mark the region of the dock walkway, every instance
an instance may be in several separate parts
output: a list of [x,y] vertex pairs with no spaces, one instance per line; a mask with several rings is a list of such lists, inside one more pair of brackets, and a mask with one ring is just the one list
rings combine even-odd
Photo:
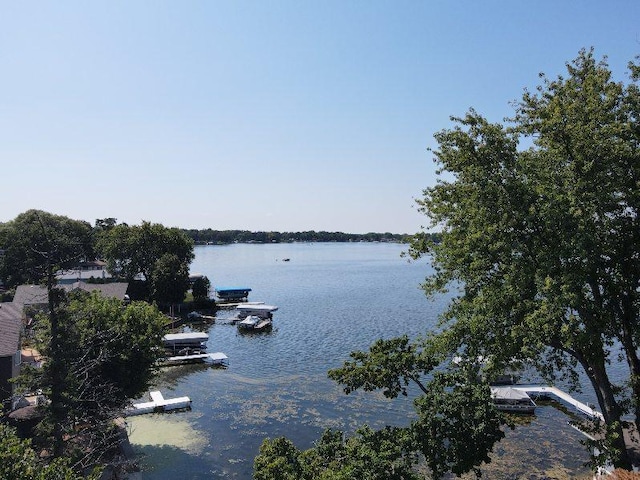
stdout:
[[558,387],[539,385],[513,385],[512,388],[522,391],[528,394],[549,395],[553,396],[562,401],[575,407],[580,412],[591,418],[597,418],[604,422],[603,415],[588,405],[581,402],[575,399],[570,395],[557,388]]
[[170,356],[163,359],[159,362],[159,366],[170,366],[190,363],[203,362],[207,362],[214,365],[224,365],[227,363],[228,359],[227,355],[221,352],[215,352],[213,353],[204,353],[185,355]]

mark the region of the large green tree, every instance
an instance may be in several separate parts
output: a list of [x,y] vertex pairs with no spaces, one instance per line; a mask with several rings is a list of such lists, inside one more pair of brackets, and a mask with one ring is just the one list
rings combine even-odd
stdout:
[[63,455],[63,435],[64,409],[63,405],[64,385],[64,366],[61,360],[64,351],[59,308],[63,292],[56,287],[56,273],[76,265],[80,260],[92,258],[91,226],[87,223],[37,210],[29,210],[9,222],[2,225],[0,229],[0,243],[5,251],[0,266],[4,280],[10,287],[26,281],[45,284],[48,292],[48,317],[50,324],[49,348],[51,353],[48,368],[50,372],[50,390],[49,395],[54,441],[52,450],[55,458]]
[[[143,302],[133,302],[125,307],[118,299],[102,297],[98,292],[74,291],[60,303],[57,313],[60,338],[58,350],[53,351],[51,341],[51,324],[47,315],[39,317],[35,344],[45,359],[42,369],[28,369],[21,379],[23,386],[42,389],[48,397],[55,383],[61,391],[60,403],[54,413],[51,404],[43,407],[47,415],[39,430],[45,447],[50,447],[47,438],[52,438],[52,445],[56,443],[55,433],[59,430],[63,432],[63,441],[56,456],[72,458],[77,469],[100,463],[118,443],[120,438],[113,422],[122,412],[131,398],[135,398],[147,390],[155,372],[155,364],[161,353],[164,317],[155,307]],[[58,358],[53,371],[51,359],[54,353]]]
[[151,364],[156,359],[162,333],[163,316],[154,308],[144,304],[134,304],[125,308],[117,300],[107,300],[93,296],[69,299],[63,290],[56,287],[56,272],[75,266],[79,261],[93,257],[90,226],[86,223],[36,210],[31,210],[0,226],[0,243],[5,252],[1,268],[13,284],[27,281],[45,284],[48,291],[48,305],[42,319],[38,322],[44,329],[38,339],[38,348],[46,357],[43,370],[31,371],[26,367],[22,383],[45,390],[48,399],[46,420],[40,426],[52,439],[46,446],[53,458],[73,456],[79,467],[99,460],[117,440],[111,422],[115,413],[119,413],[128,398],[136,396],[147,387],[152,371]]
[[17,216],[14,220],[0,225],[0,248],[4,250],[4,255],[0,257],[0,277],[6,286],[11,287],[26,283],[39,283],[47,279],[50,274],[54,274],[58,271],[73,268],[82,260],[92,259],[92,230],[89,223],[80,221],[38,210],[29,210]]
[[[131,226],[124,224],[102,228],[99,233],[96,248],[108,264],[109,271],[115,275],[122,276],[131,281],[141,274],[147,282],[151,283],[149,291],[153,292],[154,288],[153,283],[155,277],[157,285],[156,292],[169,293],[171,298],[157,300],[174,301],[174,297],[183,299],[188,289],[188,283],[184,281],[184,274],[186,270],[188,276],[189,266],[194,257],[193,248],[193,241],[180,230],[176,228],[167,228],[162,225],[144,222],[140,225]],[[176,272],[173,276],[175,281],[173,286],[168,289],[166,281],[172,277],[165,272],[169,263],[176,266]]]
[[345,438],[343,432],[329,429],[325,431],[313,447],[302,452],[287,438],[265,439],[254,462],[256,480],[343,480],[359,479],[382,480],[416,480],[420,478],[413,468],[416,461],[415,456],[408,454],[410,438],[405,436],[401,429],[389,427],[376,431],[366,426],[361,428],[351,437]]
[[[412,239],[409,254],[431,258],[435,273],[422,284],[428,296],[450,290],[455,294],[436,332],[429,332],[423,340],[394,339],[377,341],[367,352],[352,352],[352,359],[329,373],[347,392],[381,390],[387,396],[408,395],[411,383],[419,388],[414,401],[418,418],[407,427],[394,432],[398,445],[406,445],[407,435],[413,440],[404,455],[419,452],[436,479],[446,472],[478,471],[496,441],[502,436],[495,410],[489,404],[488,386],[475,382],[479,357],[492,360],[486,366],[488,376],[516,362],[532,364],[549,382],[561,378],[577,389],[581,373],[587,377],[594,390],[605,419],[598,445],[603,455],[594,461],[612,460],[616,466],[631,468],[623,433],[623,414],[632,413],[640,426],[640,362],[638,358],[640,291],[640,94],[640,66],[630,62],[630,83],[614,82],[606,61],[596,61],[592,51],[584,51],[567,66],[567,75],[552,80],[541,74],[542,83],[535,92],[525,92],[508,124],[492,123],[473,110],[461,118],[451,118],[455,125],[434,135],[439,146],[433,153],[442,175],[435,186],[426,189],[418,204],[439,236],[421,232]],[[294,476],[300,467],[300,454],[282,439],[265,443],[255,464],[255,478],[279,478],[266,474],[282,468]],[[607,366],[625,361],[630,373],[627,379],[612,379]],[[450,361],[454,355],[461,357],[458,370]],[[334,469],[325,461],[326,479]]]
[[[419,200],[420,208],[431,220],[431,227],[441,229],[441,242],[436,244],[419,235],[412,241],[413,256],[431,255],[436,273],[423,284],[428,295],[459,285],[459,294],[443,317],[445,330],[440,336],[441,344],[471,358],[489,355],[498,366],[514,359],[531,361],[550,382],[561,376],[575,380],[581,370],[590,381],[605,419],[605,452],[617,466],[630,467],[622,432],[622,417],[630,404],[636,425],[640,425],[640,362],[638,358],[640,291],[640,92],[636,83],[640,70],[632,63],[630,84],[615,82],[605,61],[596,61],[592,51],[583,51],[567,67],[567,74],[552,80],[543,75],[541,84],[535,92],[525,92],[509,125],[491,123],[473,110],[462,118],[454,118],[456,127],[438,132],[435,158],[445,176]],[[626,379],[613,379],[606,367],[620,359],[628,365],[630,374]],[[527,150],[518,147],[524,137],[532,144]]]

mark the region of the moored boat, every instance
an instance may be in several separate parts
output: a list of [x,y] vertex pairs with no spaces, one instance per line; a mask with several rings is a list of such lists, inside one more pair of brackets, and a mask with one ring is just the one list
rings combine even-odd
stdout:
[[245,287],[217,287],[215,291],[217,298],[221,301],[227,302],[246,301],[251,290],[251,288]]
[[256,316],[264,319],[272,317],[272,313],[278,310],[278,306],[263,304],[241,304],[236,307],[237,314],[240,319],[246,318],[248,316]]
[[183,355],[197,353],[203,353],[206,349],[206,344],[209,338],[208,334],[203,332],[183,332],[185,333],[164,334],[163,341],[167,353]]
[[254,315],[249,315],[244,319],[238,322],[238,329],[245,331],[266,331],[272,327],[272,318],[262,318],[258,316]]

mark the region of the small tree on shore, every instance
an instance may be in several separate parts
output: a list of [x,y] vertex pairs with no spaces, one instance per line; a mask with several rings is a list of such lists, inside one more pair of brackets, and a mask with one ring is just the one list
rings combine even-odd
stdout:
[[192,288],[192,293],[195,301],[200,302],[204,301],[209,299],[210,290],[211,286],[210,280],[205,276],[199,277],[194,280]]
[[184,301],[189,285],[189,274],[188,265],[181,261],[176,255],[167,253],[161,256],[155,263],[150,277],[151,293],[152,300],[160,304],[178,304]]

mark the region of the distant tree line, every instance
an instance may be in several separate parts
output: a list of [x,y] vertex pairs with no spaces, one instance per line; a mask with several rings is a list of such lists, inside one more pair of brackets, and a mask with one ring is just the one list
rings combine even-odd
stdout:
[[[378,233],[353,234],[349,233],[320,231],[287,232],[261,231],[254,232],[246,230],[213,230],[209,228],[201,230],[195,229],[186,229],[182,231],[193,240],[195,244],[220,244],[243,243],[280,243],[303,242],[397,242],[408,243],[413,236],[408,234]],[[438,234],[425,234],[435,241]]]

